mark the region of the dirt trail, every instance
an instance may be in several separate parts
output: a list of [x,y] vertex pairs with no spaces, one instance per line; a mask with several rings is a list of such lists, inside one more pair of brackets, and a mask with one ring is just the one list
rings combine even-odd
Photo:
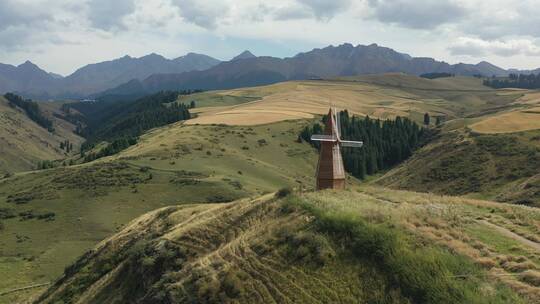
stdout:
[[46,286],[52,284],[49,282],[46,283],[36,284],[28,286],[18,288],[6,291],[0,292],[0,296],[3,296],[12,293],[26,290],[30,289],[35,288]]
[[540,244],[527,239],[507,229],[489,222],[484,220],[480,220],[479,222],[494,229],[498,231],[502,234],[519,242],[538,251],[540,251]]

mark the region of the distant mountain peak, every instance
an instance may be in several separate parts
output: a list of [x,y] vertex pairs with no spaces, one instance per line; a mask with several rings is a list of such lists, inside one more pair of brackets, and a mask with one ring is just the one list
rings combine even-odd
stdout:
[[244,59],[256,58],[256,56],[252,54],[249,50],[245,50],[245,51],[233,58],[231,61],[234,61]]
[[164,58],[163,56],[153,52],[149,54],[142,57],[140,58]]
[[38,66],[30,61],[29,60],[25,61],[22,65],[21,63],[18,67],[20,68],[23,67],[27,67],[38,68]]

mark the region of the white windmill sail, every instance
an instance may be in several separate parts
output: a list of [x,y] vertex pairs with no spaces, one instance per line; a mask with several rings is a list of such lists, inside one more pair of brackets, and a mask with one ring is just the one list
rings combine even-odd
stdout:
[[345,147],[358,148],[364,147],[363,146],[363,142],[359,141],[347,141],[341,140],[340,142],[341,146]]
[[341,130],[340,115],[334,107],[334,112],[335,118],[334,122],[335,122],[337,134],[338,138],[341,139]]
[[358,148],[364,147],[362,141],[357,141],[341,140],[341,127],[340,116],[336,109],[333,107],[331,112],[334,117],[333,121],[334,123],[332,127],[334,131],[335,136],[325,135],[312,135],[311,139],[312,141],[327,142],[335,142],[343,147]]
[[338,138],[334,136],[326,135],[312,135],[311,138],[312,141],[321,141],[330,142],[334,142],[338,141]]

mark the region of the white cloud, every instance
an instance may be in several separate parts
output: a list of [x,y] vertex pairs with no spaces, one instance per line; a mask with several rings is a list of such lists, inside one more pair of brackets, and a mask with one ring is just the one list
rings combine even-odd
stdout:
[[533,41],[525,39],[497,40],[485,40],[477,38],[464,37],[460,37],[456,42],[449,47],[450,52],[455,55],[465,55],[475,57],[481,57],[491,55],[495,55],[505,57],[520,55],[535,56],[540,56],[540,46],[536,45]]
[[410,28],[421,29],[432,29],[440,25],[448,23],[457,23],[465,16],[467,12],[458,2],[450,0],[368,0],[373,11],[372,14],[378,20],[384,23],[388,23]]
[[226,1],[212,0],[205,1],[195,0],[172,0],[174,5],[176,5],[179,9],[180,16],[186,21],[208,29],[213,29],[217,28],[219,21],[227,17],[230,7],[230,3],[226,3]]
[[328,20],[332,18],[337,14],[342,12],[348,9],[351,5],[351,0],[296,0],[302,4],[306,7],[310,9],[315,17],[320,20]]
[[135,11],[135,5],[134,0],[91,0],[87,3],[88,7],[88,17],[93,27],[107,31],[118,29],[125,29],[125,26],[123,22],[124,17],[131,14]]
[[46,10],[42,3],[36,3],[20,2],[12,0],[2,0],[0,3],[0,31],[4,30],[10,27],[25,26],[42,24],[53,19],[52,12]]

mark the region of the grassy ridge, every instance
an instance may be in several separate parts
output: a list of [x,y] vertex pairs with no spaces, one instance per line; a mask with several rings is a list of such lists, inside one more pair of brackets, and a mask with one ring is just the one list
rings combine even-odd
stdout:
[[[394,225],[388,222],[378,223],[371,223],[357,215],[324,207],[324,205],[315,206],[305,199],[294,197],[289,199],[287,203],[293,206],[299,206],[306,210],[316,218],[314,224],[320,232],[330,235],[333,239],[349,248],[357,259],[367,259],[376,265],[393,287],[399,288],[404,296],[414,303],[505,303],[509,301],[521,304],[522,300],[517,297],[507,288],[499,288],[495,294],[488,297],[480,292],[482,280],[477,278],[483,276],[481,269],[462,256],[454,255],[446,250],[432,246],[421,245],[421,241],[413,238]],[[465,280],[455,277],[463,275],[470,277]]]
[[540,143],[537,139],[540,132],[534,131],[512,134],[479,134],[462,130],[446,132],[437,140],[420,150],[407,162],[389,172],[376,182],[381,185],[413,190],[454,195],[470,194],[485,198],[536,206],[540,206],[540,192],[537,186],[537,176],[540,171]]
[[[256,199],[242,200],[228,204],[190,205],[165,208],[147,214],[132,222],[120,232],[100,244],[66,269],[65,276],[54,284],[42,297],[43,303],[54,303],[58,301],[86,303],[120,301],[163,303],[264,303],[269,302],[292,303],[322,302],[373,303],[536,303],[538,287],[534,281],[534,274],[508,261],[520,259],[532,270],[539,261],[518,256],[524,253],[530,256],[534,255],[526,245],[518,243],[512,253],[493,247],[490,240],[479,240],[467,230],[480,231],[472,221],[476,218],[485,218],[491,222],[497,216],[513,214],[513,220],[522,219],[526,211],[520,207],[506,205],[494,210],[499,204],[406,192],[389,191],[381,188],[360,188],[359,191],[302,193],[284,198],[276,198],[269,195]],[[506,253],[499,265],[490,265],[484,260]],[[515,272],[517,276],[496,276],[501,271]],[[485,256],[471,254],[475,249],[487,251]],[[537,212],[529,212],[530,219],[538,220],[540,216]],[[493,238],[507,238],[492,230]],[[447,213],[447,208],[454,208],[455,217]]]

